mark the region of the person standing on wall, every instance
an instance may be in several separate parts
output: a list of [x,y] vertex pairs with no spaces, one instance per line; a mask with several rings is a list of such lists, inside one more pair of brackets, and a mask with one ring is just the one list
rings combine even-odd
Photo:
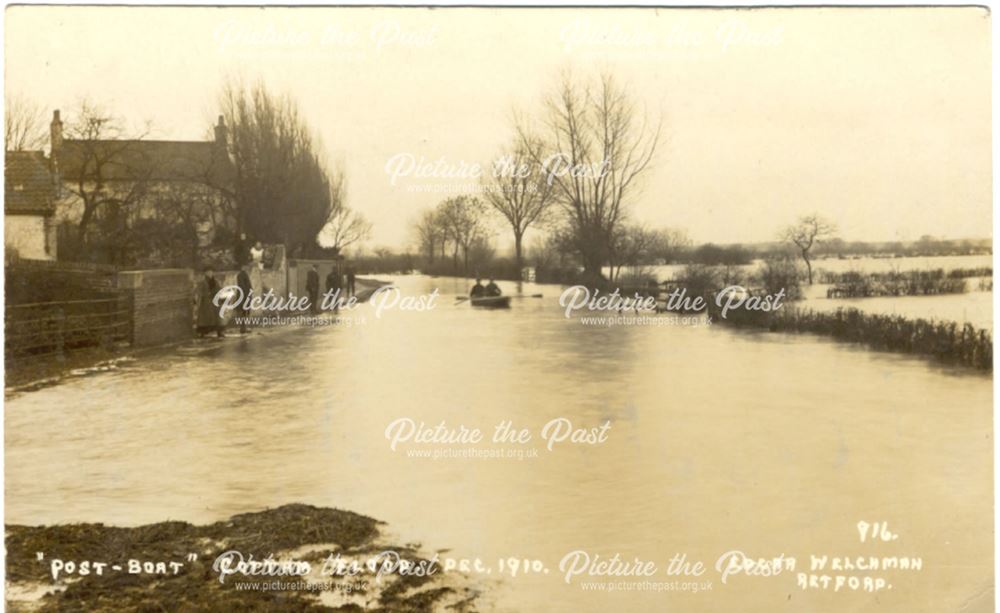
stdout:
[[264,265],[263,260],[265,251],[261,241],[257,241],[249,251],[249,260],[251,265],[248,271],[250,277],[253,290],[256,295],[263,296],[265,292],[263,285],[263,273]]
[[264,265],[263,259],[265,251],[262,243],[258,240],[250,250],[250,256],[252,260],[259,269],[263,271]]

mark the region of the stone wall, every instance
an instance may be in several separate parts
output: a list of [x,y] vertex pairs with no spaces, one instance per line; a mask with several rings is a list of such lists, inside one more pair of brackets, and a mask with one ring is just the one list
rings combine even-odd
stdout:
[[[8,304],[69,301],[78,300],[116,298],[116,304],[108,307],[120,313],[120,317],[127,320],[128,331],[124,338],[134,347],[147,347],[190,339],[193,335],[195,319],[195,294],[200,275],[189,269],[167,269],[120,271],[108,266],[22,259],[6,269]],[[260,271],[260,284],[280,296],[288,293],[288,264],[283,247],[277,246],[273,265]],[[236,271],[215,271],[221,286],[235,285]]]
[[118,273],[118,288],[129,296],[132,311],[130,337],[133,346],[142,347],[178,341],[191,338],[193,330],[193,272],[188,269],[163,269],[140,271],[124,271]]

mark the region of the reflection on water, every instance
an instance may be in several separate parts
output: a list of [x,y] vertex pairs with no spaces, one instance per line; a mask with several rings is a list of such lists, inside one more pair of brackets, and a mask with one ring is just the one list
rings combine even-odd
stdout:
[[[737,332],[715,326],[597,327],[563,319],[555,287],[527,286],[524,291],[546,297],[516,299],[511,310],[478,310],[453,300],[468,288],[456,280],[404,276],[398,283],[408,293],[440,289],[439,307],[428,313],[391,312],[376,320],[366,306],[357,325],[275,330],[254,338],[202,344],[136,361],[127,368],[16,396],[8,401],[6,419],[7,522],[30,524],[87,521],[132,525],[169,519],[203,522],[293,501],[350,509],[382,519],[397,533],[458,556],[539,558],[553,574],[490,580],[484,609],[574,611],[636,610],[953,611],[992,582],[991,380],[981,375],[939,368],[920,359],[861,350],[816,337]],[[854,523],[887,519],[902,537],[879,554],[924,556],[922,573],[897,575],[893,590],[879,594],[799,592],[792,576],[733,579],[707,593],[594,593],[560,583],[556,566],[565,553],[579,549],[657,561],[661,569],[676,552],[712,565],[721,553],[736,548],[756,556],[870,553],[857,545]],[[390,451],[382,432],[397,417],[491,430],[502,419],[532,430],[542,456],[534,459],[429,459]],[[549,453],[536,438],[543,424],[558,416],[586,428],[613,420],[609,440],[600,446],[559,446]]]

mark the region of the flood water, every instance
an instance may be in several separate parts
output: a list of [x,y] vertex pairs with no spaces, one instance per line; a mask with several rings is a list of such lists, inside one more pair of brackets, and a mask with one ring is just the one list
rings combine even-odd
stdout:
[[[510,310],[477,310],[453,298],[467,290],[463,282],[415,276],[396,279],[406,294],[441,290],[435,311],[389,312],[377,320],[368,306],[357,311],[355,325],[289,329],[151,354],[116,370],[9,397],[6,412],[6,522],[40,524],[88,521],[127,526],[172,519],[201,523],[295,501],[344,508],[385,520],[392,532],[451,556],[539,558],[552,571],[547,575],[480,578],[484,611],[960,611],[993,583],[991,377],[942,367],[920,358],[875,352],[815,337],[736,331],[715,325],[589,326],[563,317],[556,286],[526,286],[523,292],[545,297],[515,299]],[[804,571],[810,555],[910,555],[925,559],[922,572],[889,572],[893,589],[878,593],[799,590],[792,573],[771,577],[733,577],[723,586],[713,568],[705,576],[714,582],[711,592],[597,593],[561,582],[558,561],[571,550],[656,561],[663,582],[668,559],[679,552],[712,568],[720,555],[735,548],[755,557],[795,556]],[[532,431],[538,458],[420,458],[390,449],[383,433],[392,419],[403,418],[491,431],[503,419]],[[550,453],[538,436],[543,425],[560,416],[589,429],[611,420],[608,441],[598,445],[559,444]],[[899,540],[879,545],[858,543],[857,521],[888,521]]]

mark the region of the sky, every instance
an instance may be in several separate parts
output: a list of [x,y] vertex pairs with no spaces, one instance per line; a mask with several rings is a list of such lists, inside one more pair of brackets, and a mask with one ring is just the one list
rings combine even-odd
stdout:
[[[370,246],[402,247],[413,242],[412,224],[421,212],[454,193],[477,186],[476,178],[418,177],[406,168],[406,160],[434,162],[456,174],[475,164],[485,167],[511,142],[514,112],[540,118],[545,98],[564,72],[582,81],[609,70],[652,124],[662,120],[662,136],[652,167],[628,205],[631,221],[686,230],[695,243],[767,242],[796,217],[815,212],[834,222],[844,240],[915,240],[926,234],[945,239],[991,237],[990,23],[988,11],[980,8],[616,9],[63,7],[13,6],[6,11],[5,93],[25,97],[69,120],[83,98],[97,102],[136,125],[151,121],[156,139],[205,139],[218,112],[217,95],[226,79],[261,80],[272,90],[293,96],[329,158],[346,172],[349,205],[374,223]],[[498,245],[508,240],[498,225]]]

